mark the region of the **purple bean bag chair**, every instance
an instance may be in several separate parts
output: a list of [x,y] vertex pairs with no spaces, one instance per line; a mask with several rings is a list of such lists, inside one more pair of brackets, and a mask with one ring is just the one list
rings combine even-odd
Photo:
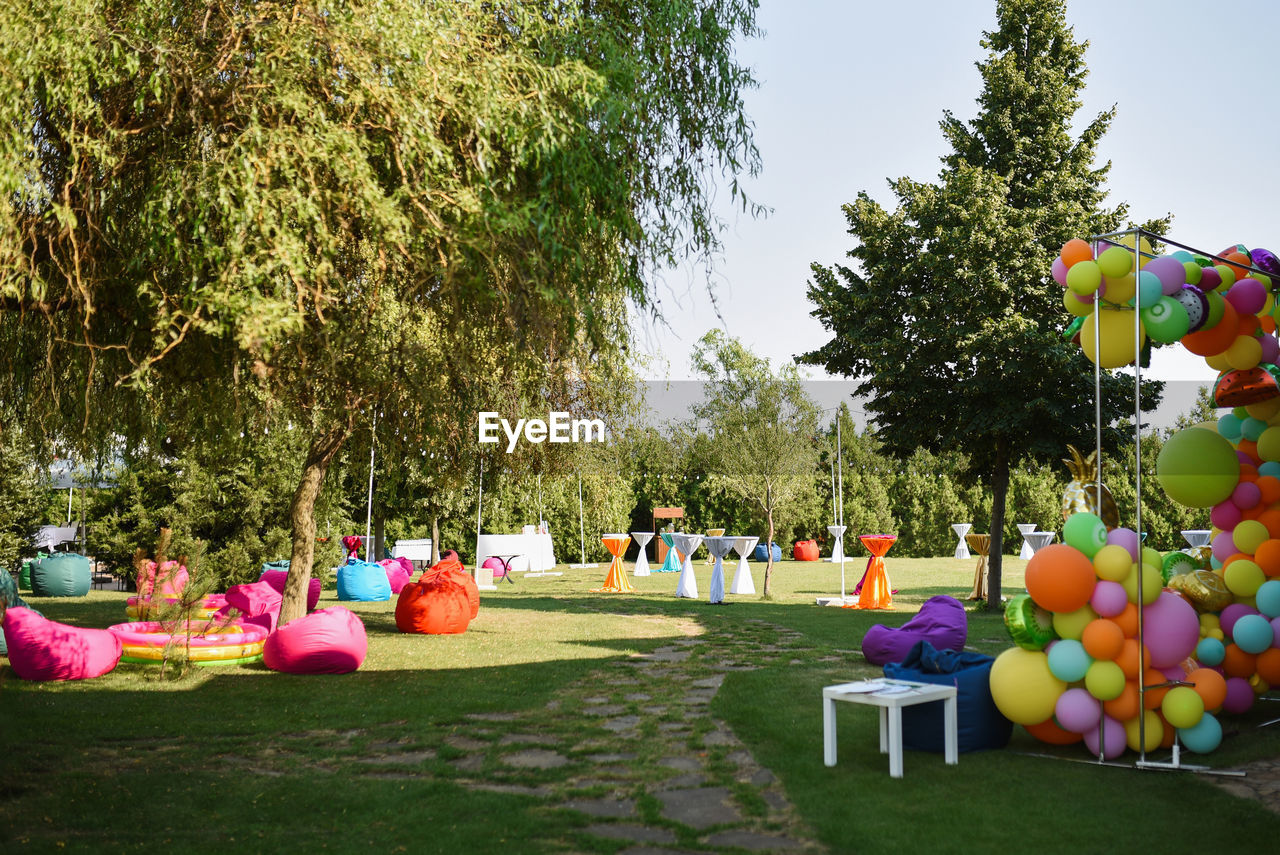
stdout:
[[384,559],[378,562],[385,570],[392,594],[397,595],[412,578],[413,570],[412,562],[404,558]]
[[[267,570],[261,574],[259,581],[268,583],[282,595],[284,591],[287,578],[287,571],[277,570]],[[313,611],[318,603],[323,585],[319,579],[313,577],[308,581],[307,606],[307,612]]]
[[336,606],[317,611],[288,623],[269,636],[264,644],[263,663],[272,670],[294,674],[340,674],[356,670],[364,661],[367,651],[367,637],[365,628],[359,617],[344,607]]
[[238,585],[230,587],[225,595],[227,605],[217,612],[218,617],[224,616],[231,608],[237,609],[244,618],[265,618],[268,632],[274,632],[283,596],[273,585],[265,581]]
[[901,627],[893,628],[876,624],[866,632],[862,644],[863,654],[869,663],[882,666],[886,664],[902,662],[917,642],[926,640],[937,650],[963,651],[967,635],[967,619],[963,604],[951,596],[939,595],[927,600],[916,615]]
[[118,663],[122,654],[121,643],[115,635],[105,629],[88,629],[70,626],[47,619],[27,608],[11,607],[6,610],[2,624],[11,667],[20,678],[32,681],[59,681],[95,678],[111,671]]

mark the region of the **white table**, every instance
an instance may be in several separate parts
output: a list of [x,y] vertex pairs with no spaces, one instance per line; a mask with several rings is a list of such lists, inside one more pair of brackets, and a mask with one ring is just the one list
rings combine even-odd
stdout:
[[903,777],[902,708],[910,705],[940,701],[944,702],[944,745],[945,761],[949,766],[958,764],[958,713],[957,690],[955,686],[881,678],[823,687],[824,764],[829,767],[837,764],[836,733],[836,702],[843,702],[875,706],[879,708],[880,728],[880,754],[888,753],[890,757],[890,776],[896,778]]
[[416,567],[423,565],[430,565],[432,561],[432,541],[429,537],[424,539],[397,540],[392,548],[392,558],[404,557],[414,563]]
[[845,556],[843,550],[843,534],[847,531],[847,527],[843,525],[832,524],[827,526],[828,532],[835,540],[829,562],[841,564],[842,568]]
[[556,565],[551,537],[547,534],[522,534],[480,534],[477,539],[475,563],[477,567],[482,566],[485,559],[491,556],[502,555],[514,555],[510,562],[510,568],[514,571],[535,574],[544,574]]
[[677,533],[671,535],[674,546],[684,557],[677,586],[676,597],[698,599],[697,583],[693,568],[692,554],[702,543],[704,536],[699,534]]
[[1030,550],[1033,555],[1041,549],[1051,543],[1057,534],[1051,531],[1034,531],[1024,535],[1025,543],[1030,545]]
[[639,553],[633,568],[632,577],[650,576],[650,571],[647,560],[646,549],[648,543],[654,536],[653,532],[640,531],[629,533],[639,548]]
[[718,535],[705,537],[704,543],[715,561],[710,584],[709,600],[711,604],[723,603],[725,591],[724,580],[724,568],[723,559],[733,547],[737,537]]
[[1016,527],[1023,538],[1023,542],[1019,554],[1019,558],[1023,560],[1027,560],[1031,558],[1034,553],[1030,543],[1027,538],[1030,534],[1036,530],[1036,525],[1034,524],[1017,524]]
[[753,536],[740,536],[734,538],[733,548],[740,556],[733,580],[730,586],[729,593],[754,595],[756,592],[748,562],[748,558],[760,539]]
[[971,558],[966,539],[966,535],[973,526],[970,524],[953,524],[952,527],[959,541],[954,554],[956,559],[966,560]]

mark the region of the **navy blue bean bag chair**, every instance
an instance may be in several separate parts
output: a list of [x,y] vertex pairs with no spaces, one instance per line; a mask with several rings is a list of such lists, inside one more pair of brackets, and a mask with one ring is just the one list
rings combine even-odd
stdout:
[[[927,640],[915,644],[901,663],[889,663],[884,666],[884,675],[890,678],[957,686],[958,748],[960,752],[1005,748],[1011,736],[1012,723],[1000,713],[991,696],[989,682],[993,657],[968,651],[936,650]],[[903,746],[908,749],[935,752],[944,752],[944,703],[938,702],[904,707],[902,711]]]
[[[764,543],[758,543],[752,554],[752,559],[759,562],[768,562],[768,554]],[[782,549],[775,541],[770,544],[772,550],[774,563],[782,560]]]
[[337,570],[337,598],[341,601],[386,601],[391,599],[391,587],[386,571],[381,565],[353,558]]
[[72,553],[58,553],[38,560],[33,564],[31,572],[31,587],[34,595],[40,597],[85,597],[91,588],[91,573],[89,560],[86,556]]
[[862,652],[869,663],[882,666],[891,662],[902,662],[917,642],[926,641],[939,650],[962,651],[967,637],[967,617],[962,603],[947,595],[937,595],[926,601],[917,614],[901,627],[894,628],[876,624],[867,631],[862,641]]

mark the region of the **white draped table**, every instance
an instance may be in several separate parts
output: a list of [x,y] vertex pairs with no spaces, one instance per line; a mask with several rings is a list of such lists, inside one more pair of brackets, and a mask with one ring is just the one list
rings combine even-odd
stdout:
[[654,533],[642,531],[638,532],[630,532],[632,538],[639,548],[639,553],[635,562],[632,574],[633,577],[649,576],[650,572],[646,554],[646,548],[648,543],[654,537]]
[[749,594],[753,596],[756,592],[748,561],[748,557],[757,545],[759,538],[755,536],[739,536],[734,538],[733,550],[739,554],[739,561],[729,590],[730,594]]
[[684,556],[677,587],[676,598],[682,597],[697,599],[699,595],[691,555],[702,543],[704,536],[700,534],[692,534],[676,532],[671,535],[674,547]]
[[478,536],[477,543],[475,565],[480,568],[487,557],[501,555],[515,555],[510,561],[510,570],[519,572],[545,573],[556,565],[550,534],[534,534],[482,534]]
[[1031,558],[1034,553],[1027,537],[1036,530],[1036,525],[1034,524],[1017,524],[1017,529],[1024,539],[1019,554],[1019,558],[1023,560],[1027,560]]
[[959,541],[955,551],[955,559],[966,560],[971,558],[966,539],[966,535],[973,526],[970,524],[953,524],[952,527]]
[[1032,556],[1041,549],[1051,543],[1057,534],[1051,531],[1035,531],[1024,535],[1025,540],[1025,544],[1029,544]]
[[724,582],[724,558],[732,548],[737,539],[736,537],[720,535],[714,535],[705,537],[704,543],[715,561],[710,584],[709,600],[710,604],[719,604],[724,602],[725,587]]

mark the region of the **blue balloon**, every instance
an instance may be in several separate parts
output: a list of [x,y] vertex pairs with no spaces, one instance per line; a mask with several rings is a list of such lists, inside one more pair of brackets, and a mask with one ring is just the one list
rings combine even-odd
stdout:
[[1163,295],[1163,286],[1157,275],[1144,270],[1139,272],[1138,279],[1138,292],[1137,296],[1141,307],[1149,307],[1155,304]]
[[1093,660],[1085,650],[1082,642],[1071,639],[1061,639],[1053,643],[1048,652],[1048,665],[1052,674],[1060,680],[1070,683],[1083,679]]
[[1241,431],[1243,438],[1256,442],[1269,425],[1266,422],[1253,417],[1248,417],[1242,424]]
[[1272,579],[1263,583],[1259,588],[1255,597],[1255,604],[1260,612],[1270,618],[1280,617],[1280,579]]
[[1259,475],[1275,477],[1280,477],[1280,462],[1272,461],[1266,461],[1258,466]]
[[1259,614],[1247,614],[1237,620],[1232,628],[1231,636],[1234,643],[1244,652],[1256,655],[1271,647],[1274,641],[1274,631],[1267,618]]
[[1195,649],[1195,658],[1203,665],[1212,667],[1221,664],[1225,657],[1225,646],[1221,640],[1211,637],[1206,637],[1199,642]]
[[1197,724],[1189,728],[1178,728],[1177,733],[1179,738],[1187,749],[1193,752],[1203,754],[1213,751],[1220,745],[1222,737],[1222,729],[1220,724],[1212,714],[1206,712]]
[[1218,418],[1218,431],[1221,436],[1231,442],[1238,442],[1242,435],[1243,420],[1233,413],[1227,413]]

